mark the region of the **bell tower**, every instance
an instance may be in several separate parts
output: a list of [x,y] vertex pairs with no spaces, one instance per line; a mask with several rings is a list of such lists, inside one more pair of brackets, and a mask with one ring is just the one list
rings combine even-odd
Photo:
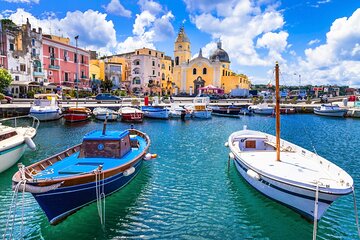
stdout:
[[191,57],[190,43],[189,39],[186,34],[183,26],[182,26],[179,31],[178,35],[175,42],[174,51],[174,59],[175,57],[174,65],[175,67],[181,65],[182,63],[190,61]]

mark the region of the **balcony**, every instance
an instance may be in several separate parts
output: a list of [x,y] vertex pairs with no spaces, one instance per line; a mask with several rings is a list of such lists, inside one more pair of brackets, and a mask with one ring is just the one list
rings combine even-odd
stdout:
[[44,77],[45,76],[44,72],[40,72],[34,71],[33,74],[34,77]]
[[58,70],[60,69],[60,66],[58,65],[49,65],[49,69]]
[[87,79],[87,76],[85,75],[83,75],[79,78],[83,79]]

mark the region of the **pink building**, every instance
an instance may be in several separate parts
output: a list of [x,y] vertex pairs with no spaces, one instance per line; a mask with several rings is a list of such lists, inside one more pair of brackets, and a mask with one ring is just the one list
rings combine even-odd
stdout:
[[[90,89],[89,72],[89,64],[90,54],[88,51],[75,47],[70,45],[70,39],[49,35],[43,35],[43,63],[44,69],[46,73],[46,78],[48,83],[56,83],[54,84],[64,87],[62,88],[68,87],[72,88],[76,87],[76,79],[78,79],[78,85],[79,89]],[[77,66],[78,68],[79,78],[77,78]]]

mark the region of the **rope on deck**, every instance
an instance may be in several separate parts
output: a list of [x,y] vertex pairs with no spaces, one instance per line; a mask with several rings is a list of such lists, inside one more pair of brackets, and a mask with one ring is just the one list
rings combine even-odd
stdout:
[[105,179],[104,173],[102,170],[102,165],[101,165],[94,171],[95,177],[96,197],[97,201],[97,205],[98,213],[100,220],[102,226],[105,226],[105,191],[104,193]]
[[317,182],[316,188],[315,199],[314,214],[314,218],[313,235],[313,240],[316,240],[317,236],[317,223],[318,209],[318,205],[319,189],[319,182]]

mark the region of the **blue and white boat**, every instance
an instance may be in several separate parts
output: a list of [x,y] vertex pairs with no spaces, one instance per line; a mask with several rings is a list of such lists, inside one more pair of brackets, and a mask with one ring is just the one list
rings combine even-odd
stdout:
[[147,153],[150,143],[150,139],[146,134],[134,129],[123,131],[105,131],[106,125],[104,125],[103,131],[93,131],[85,135],[82,143],[74,146],[53,156],[40,161],[27,167],[20,166],[18,172],[12,178],[14,190],[30,192],[34,197],[46,215],[50,223],[55,225],[81,208],[93,202],[101,200],[128,184],[139,172],[144,159],[148,160],[155,156]]
[[35,117],[41,121],[45,121],[56,120],[62,117],[62,111],[57,102],[58,98],[58,95],[54,94],[36,94],[34,104],[31,106],[30,111],[30,115]]
[[341,108],[337,105],[327,104],[323,104],[319,107],[314,108],[314,113],[318,115],[324,116],[335,117],[344,117],[347,111],[346,109],[342,108]]
[[169,118],[169,114],[170,112],[168,108],[166,108],[159,106],[145,106],[141,107],[141,109],[143,112],[145,117],[152,118],[163,119],[167,119]]
[[[27,116],[21,116],[23,117],[6,118],[0,120],[0,173],[6,170],[15,164],[23,155],[27,147],[33,150],[37,147],[32,140],[36,135],[39,124],[39,120],[33,117]],[[24,119],[29,117],[32,123],[25,126],[18,125],[23,122],[28,122]],[[12,123],[12,126],[6,125],[8,123]]]

